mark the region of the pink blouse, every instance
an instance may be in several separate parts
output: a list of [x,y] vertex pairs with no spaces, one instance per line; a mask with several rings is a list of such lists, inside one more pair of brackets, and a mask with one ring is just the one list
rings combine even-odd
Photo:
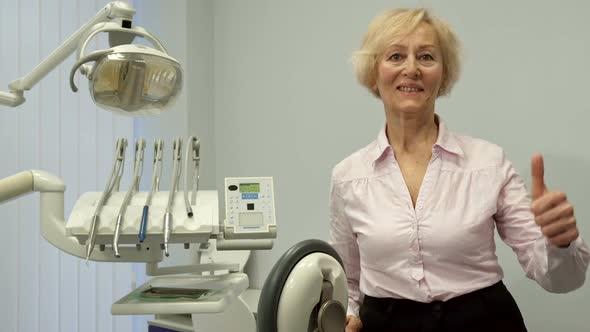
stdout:
[[423,302],[442,301],[492,285],[504,277],[495,252],[494,230],[496,226],[501,239],[514,250],[526,275],[550,292],[567,292],[583,286],[590,257],[590,251],[580,236],[567,248],[559,248],[548,243],[535,222],[530,207],[530,196],[522,179],[499,146],[480,139],[458,135],[449,131],[444,122],[438,116],[439,132],[414,208],[405,182],[383,127],[375,141],[341,161],[333,170],[330,199],[330,242],[342,258],[347,276],[349,293],[348,314],[357,315],[363,294],[378,297],[402,298]]

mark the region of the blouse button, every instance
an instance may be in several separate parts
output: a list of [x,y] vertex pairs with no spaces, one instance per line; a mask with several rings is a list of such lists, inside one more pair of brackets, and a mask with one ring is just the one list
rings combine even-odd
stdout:
[[421,280],[424,276],[423,272],[421,270],[417,270],[412,273],[413,280],[414,278],[417,281]]

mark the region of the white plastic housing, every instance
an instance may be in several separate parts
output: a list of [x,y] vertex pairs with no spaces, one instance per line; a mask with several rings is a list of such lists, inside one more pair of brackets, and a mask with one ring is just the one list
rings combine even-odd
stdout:
[[[193,206],[194,216],[189,218],[186,212],[182,191],[175,193],[172,209],[172,229],[170,243],[208,243],[211,234],[217,234],[219,230],[218,203],[217,191],[198,191],[197,198],[197,204]],[[82,195],[76,203],[69,218],[67,226],[67,235],[76,237],[81,244],[85,244],[88,237],[92,218],[96,205],[102,193],[98,192],[89,192]],[[159,246],[163,241],[163,223],[169,192],[161,191],[153,194],[152,201],[148,211],[147,236],[143,244],[147,247],[151,246],[155,250],[159,250]],[[143,209],[148,192],[137,192],[132,198],[124,214],[120,231],[119,244],[137,244]],[[100,221],[96,238],[96,244],[112,245],[116,222],[125,192],[113,192],[100,212]]]
[[310,317],[315,306],[320,302],[323,282],[328,280],[333,286],[333,299],[341,303],[346,309],[347,303],[347,288],[346,277],[343,269],[336,259],[329,255],[322,253],[314,253],[306,256],[298,262],[292,270],[284,286],[280,296],[279,307],[277,311],[277,332],[303,331],[307,331]]
[[273,177],[229,177],[225,179],[225,194],[226,216],[224,222],[224,235],[226,239],[247,239],[270,238],[276,238],[276,225]]
[[[248,288],[249,281],[247,275],[242,273],[233,273],[220,276],[200,276],[196,275],[174,276],[165,276],[153,278],[113,304],[110,311],[114,315],[135,315],[158,314],[179,314],[202,313],[216,313],[224,311],[242,292]],[[209,289],[213,291],[210,294],[197,300],[185,300],[171,301],[166,299],[162,300],[152,299],[141,301],[139,294],[150,287],[164,287],[198,289]]]

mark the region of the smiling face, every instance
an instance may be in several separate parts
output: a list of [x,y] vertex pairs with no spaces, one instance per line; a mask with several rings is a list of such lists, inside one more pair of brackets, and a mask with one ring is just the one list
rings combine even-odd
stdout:
[[375,86],[385,106],[386,110],[398,113],[413,113],[429,111],[434,111],[434,105],[437,98],[443,77],[443,63],[439,45],[435,30],[428,23],[421,23],[416,29],[404,38],[393,43],[383,54],[377,64],[377,78]]

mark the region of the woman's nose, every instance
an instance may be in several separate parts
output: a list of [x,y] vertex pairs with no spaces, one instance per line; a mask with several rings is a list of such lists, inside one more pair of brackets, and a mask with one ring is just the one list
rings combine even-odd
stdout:
[[418,65],[415,59],[411,57],[408,57],[407,60],[404,65],[403,74],[405,76],[414,78],[419,76],[420,72],[419,71]]

